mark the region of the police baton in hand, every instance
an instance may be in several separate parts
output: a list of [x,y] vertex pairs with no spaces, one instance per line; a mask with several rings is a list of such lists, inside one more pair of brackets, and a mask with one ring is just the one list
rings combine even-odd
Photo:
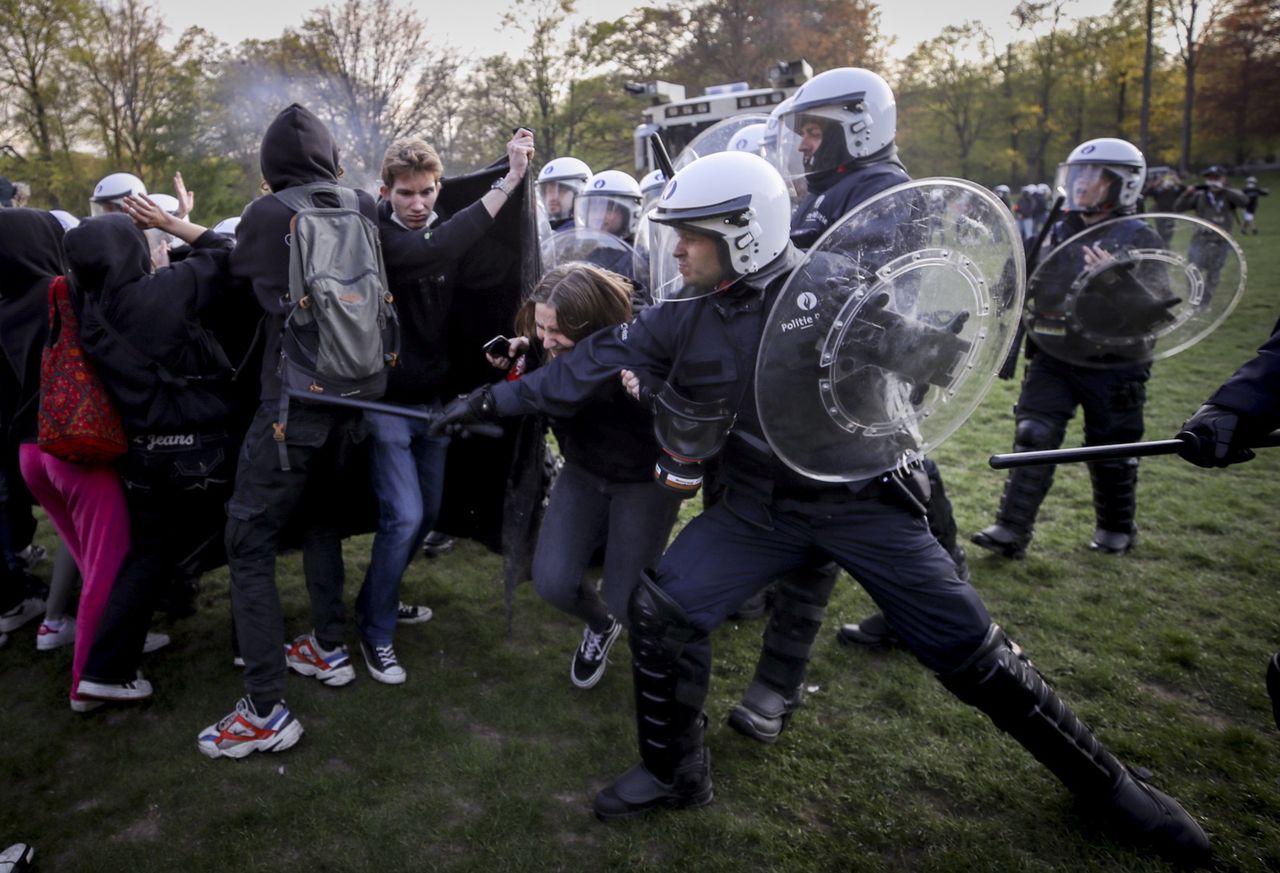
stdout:
[[[1060,449],[1008,453],[992,455],[989,459],[989,464],[993,469],[1002,470],[1018,467],[1065,463],[1074,463],[1183,453],[1196,439],[1196,435],[1183,431],[1174,439]],[[1280,446],[1280,430],[1276,430],[1251,443],[1249,448],[1267,448]]]
[[[421,420],[433,425],[441,418],[442,414],[394,404],[334,396],[320,395],[289,389],[288,394],[290,398],[305,402],[394,415]],[[466,424],[459,429],[458,435],[465,436],[474,435],[493,438],[501,438],[504,434],[504,430],[498,423],[476,423]]]

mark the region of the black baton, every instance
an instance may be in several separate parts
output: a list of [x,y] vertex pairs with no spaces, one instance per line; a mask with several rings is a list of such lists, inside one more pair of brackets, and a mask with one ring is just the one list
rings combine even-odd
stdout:
[[[1184,438],[1061,449],[1020,452],[992,455],[989,459],[989,465],[994,469],[1000,470],[1026,466],[1081,462],[1174,454],[1178,454],[1186,443],[1195,438],[1189,434]],[[1266,448],[1280,446],[1280,430],[1268,434],[1252,444],[1249,448]]]
[[[315,394],[296,390],[288,390],[287,393],[290,398],[309,403],[314,403],[388,414],[417,419],[433,423],[439,418],[439,414],[400,405],[335,396]],[[473,424],[464,428],[465,433],[500,439],[505,433],[499,424]]]

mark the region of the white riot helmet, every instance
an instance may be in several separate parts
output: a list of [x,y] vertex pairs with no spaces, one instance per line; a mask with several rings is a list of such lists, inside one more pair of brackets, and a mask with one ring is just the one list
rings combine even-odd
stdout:
[[181,206],[177,198],[171,195],[158,193],[148,195],[152,202],[170,215],[177,217],[181,209]]
[[56,210],[50,210],[50,214],[54,216],[62,226],[65,231],[77,227],[80,223],[79,219],[64,210]]
[[1051,192],[1050,186],[1046,183],[1038,183],[1035,187],[1037,193],[1041,196],[1046,198],[1050,196]]
[[1246,178],[1245,185],[1247,188],[1258,187],[1258,179],[1254,176],[1250,176]]
[[222,220],[213,226],[212,230],[216,233],[235,239],[238,226],[241,220],[241,216],[234,216]]
[[767,123],[754,123],[740,129],[735,136],[730,146],[730,150],[747,152],[767,157],[764,153],[764,140]]
[[639,218],[642,198],[640,186],[632,176],[622,170],[606,170],[592,176],[575,200],[573,213],[576,227],[604,232],[626,240],[633,235]]
[[[784,181],[775,169],[761,157],[750,153],[731,151],[706,155],[679,171],[667,185],[649,218],[652,222],[674,230],[685,230],[710,236],[719,242],[722,266],[729,272],[726,278],[736,278],[754,273],[766,267],[786,251],[789,241],[791,203]],[[663,248],[655,243],[655,251]],[[677,296],[671,292],[666,299]]]
[[1010,196],[1011,192],[1010,187],[1006,184],[997,184],[993,190],[998,195]]
[[[893,145],[896,134],[896,100],[886,81],[874,72],[861,68],[845,67],[825,71],[804,84],[792,97],[792,106],[783,114],[782,146],[784,155],[796,150],[803,150],[805,169],[810,175],[834,169],[842,164],[864,162]],[[806,125],[820,124],[819,142],[815,144],[812,129],[809,138],[804,137]]]
[[581,192],[592,175],[592,171],[586,163],[578,159],[570,157],[563,157],[552,160],[543,167],[537,178],[537,199],[546,211],[549,218],[553,222],[566,220],[572,217],[576,195]]
[[1142,192],[1146,171],[1146,163],[1140,149],[1125,140],[1114,138],[1101,138],[1085,142],[1075,148],[1064,163],[1059,165],[1054,187],[1066,190],[1065,211],[1089,214],[1109,212],[1127,214],[1135,211]]
[[639,185],[642,197],[642,213],[647,213],[656,201],[668,180],[662,170],[658,169],[650,172],[641,179]]
[[95,216],[114,211],[119,211],[119,206],[124,197],[131,194],[135,195],[148,193],[140,178],[128,173],[113,173],[100,180],[95,187],[90,203],[90,214]]

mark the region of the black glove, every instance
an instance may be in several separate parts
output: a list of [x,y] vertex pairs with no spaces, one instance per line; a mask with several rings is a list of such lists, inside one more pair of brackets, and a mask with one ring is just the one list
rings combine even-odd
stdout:
[[1176,438],[1184,442],[1179,454],[1185,459],[1198,466],[1207,468],[1222,467],[1251,460],[1256,455],[1247,445],[1246,429],[1235,411],[1206,403],[1194,415],[1184,423]]
[[431,423],[428,432],[430,436],[451,435],[467,436],[472,431],[488,430],[479,426],[494,423],[498,419],[490,387],[486,385],[474,390],[469,394],[459,396],[448,404],[438,418]]

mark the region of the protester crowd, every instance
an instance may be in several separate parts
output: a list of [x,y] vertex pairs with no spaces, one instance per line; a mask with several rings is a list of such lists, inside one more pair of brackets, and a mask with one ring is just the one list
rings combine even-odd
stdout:
[[[876,74],[848,67],[816,76],[774,113],[783,137],[693,161],[671,178],[592,170],[573,156],[552,156],[537,175],[534,133],[517,130],[490,187],[459,210],[437,210],[446,167],[420,138],[394,142],[382,162],[379,197],[343,186],[339,150],[323,122],[299,104],[283,110],[264,133],[260,156],[267,194],[211,229],[191,221],[195,199],[177,176],[174,196],[160,195],[126,172],[102,179],[82,220],[12,203],[0,212],[0,424],[4,454],[0,484],[0,645],[75,646],[67,699],[76,713],[162,694],[142,672],[143,656],[169,641],[149,628],[156,610],[188,611],[202,571],[226,561],[233,609],[227,652],[244,668],[245,696],[196,734],[198,750],[214,759],[290,749],[304,729],[284,699],[288,670],[339,687],[357,678],[350,636],[371,679],[398,686],[409,676],[395,649],[397,626],[430,620],[431,608],[401,600],[401,579],[440,519],[450,439],[515,416],[547,416],[562,456],[532,553],[530,576],[538,596],[584,625],[568,666],[572,685],[588,690],[602,680],[614,644],[626,634],[634,663],[641,761],[595,799],[603,820],[711,802],[710,760],[702,741],[713,629],[768,585],[772,607],[756,672],[729,724],[759,742],[775,742],[802,701],[806,665],[840,567],[868,590],[882,613],[839,631],[844,644],[905,645],[957,696],[980,709],[1078,794],[1102,808],[1117,832],[1167,854],[1207,856],[1209,841],[1191,815],[1108,753],[993,620],[973,586],[937,465],[863,481],[831,484],[786,469],[770,451],[753,395],[762,317],[809,247],[859,204],[911,179],[897,157],[894,95]],[[1046,184],[994,188],[1026,246],[1058,247],[1099,222],[1110,222],[1109,246],[1159,247],[1165,230],[1134,217],[1149,198],[1161,213],[1189,212],[1225,232],[1257,233],[1258,180],[1235,190],[1217,165],[1190,186],[1168,173],[1148,181],[1145,157],[1134,145],[1111,139],[1086,142],[1066,157],[1060,203]],[[1076,407],[1084,408],[1088,443],[1140,440],[1149,360],[1127,360],[1097,371],[1056,360],[1032,341],[1015,422],[1015,450],[1058,447]],[[520,209],[533,186],[546,266],[505,333],[470,354],[486,357],[495,381],[451,400],[447,375],[457,365],[445,329],[458,289],[501,285],[489,233],[504,210]],[[1275,374],[1251,372],[1250,391],[1226,388],[1189,421],[1188,457],[1207,466],[1246,460],[1248,439],[1275,424]],[[358,445],[378,514],[367,568],[347,621],[338,484]],[[1092,464],[1097,524],[1090,548],[1121,557],[1136,545],[1137,460]],[[995,522],[971,541],[1008,559],[1024,556],[1053,473],[1051,466],[1011,476]],[[301,635],[287,634],[275,577],[278,553],[300,544],[313,624]],[[60,541],[48,586],[34,571],[48,556],[34,541],[37,503]],[[705,510],[667,547],[681,501],[700,490]],[[1213,291],[1220,250],[1198,254]],[[1085,249],[1074,269],[1089,269],[1113,255]],[[568,246],[576,233],[595,247]]]

